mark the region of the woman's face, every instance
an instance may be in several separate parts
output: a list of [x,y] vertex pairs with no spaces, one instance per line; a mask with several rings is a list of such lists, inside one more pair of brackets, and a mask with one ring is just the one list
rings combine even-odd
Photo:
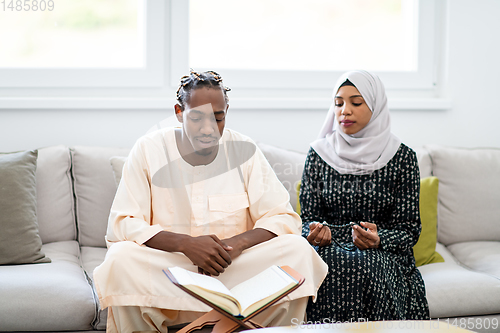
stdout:
[[341,130],[346,134],[352,135],[358,132],[366,126],[371,119],[372,113],[368,106],[356,87],[352,86],[342,86],[338,91],[334,99],[335,107],[334,109],[337,121]]

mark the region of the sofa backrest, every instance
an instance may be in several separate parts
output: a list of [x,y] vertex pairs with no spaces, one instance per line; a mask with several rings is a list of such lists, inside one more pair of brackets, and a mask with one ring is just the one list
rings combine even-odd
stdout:
[[424,146],[430,153],[432,164],[432,172],[439,180],[438,209],[438,241],[445,245],[449,245],[460,242],[473,241],[500,241],[500,149],[488,148],[471,149],[446,147],[435,145]]
[[[44,243],[79,239],[81,246],[92,246],[105,247],[104,236],[106,232],[109,212],[116,190],[116,186],[110,160],[114,156],[127,156],[130,149],[78,146],[71,149],[64,146],[54,146],[39,149],[37,168],[37,209],[40,237]],[[438,227],[438,241],[446,245],[468,241],[477,241],[500,240],[500,149],[466,149],[429,145],[415,148],[419,164],[421,178],[433,175],[439,178]],[[291,151],[262,143],[257,143],[289,193],[292,206],[296,208],[297,199],[296,186],[301,179],[306,154]]]
[[[296,209],[297,201],[297,185],[301,180],[307,154],[292,151],[259,142],[256,143],[261,150],[270,164],[279,179],[288,191],[290,196],[290,201],[293,208]],[[418,147],[414,149],[417,155],[420,171],[420,177],[422,178],[432,176],[432,165],[429,152],[424,147]]]
[[115,179],[113,173],[110,162],[111,156],[127,156],[131,149],[116,148],[77,146],[71,149],[71,153],[73,164],[72,173],[74,181],[74,186],[76,217],[79,234],[78,239],[81,246],[91,246],[106,247],[104,236],[106,233],[110,209],[115,195],[116,189]]
[[297,186],[301,179],[306,157],[306,153],[300,153],[280,148],[259,142],[257,142],[257,145],[261,150],[276,174],[278,178],[290,194],[290,202],[294,210],[296,210],[297,202],[297,191],[296,193]]
[[432,176],[432,164],[430,155],[429,151],[424,148],[425,147],[417,147],[412,149],[416,152],[420,173],[420,178],[423,178]]
[[77,236],[75,221],[74,210],[73,186],[70,173],[71,165],[71,158],[69,150],[67,147],[61,145],[38,149],[38,155],[36,176],[37,186],[37,212],[39,228],[39,234],[44,244],[50,242],[76,240]]

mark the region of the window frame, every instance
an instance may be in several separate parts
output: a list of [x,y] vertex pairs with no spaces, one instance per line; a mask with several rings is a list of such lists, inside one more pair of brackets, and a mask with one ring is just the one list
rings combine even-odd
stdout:
[[165,3],[160,0],[143,0],[139,2],[138,27],[143,38],[144,63],[142,67],[134,68],[18,68],[0,68],[0,88],[7,88],[95,88],[112,87],[116,88],[131,87],[161,87],[164,83],[163,69],[164,65],[164,44],[165,39],[163,26],[165,9]]
[[[5,88],[0,90],[0,109],[78,109],[161,110],[170,109],[175,102],[175,95],[180,77],[189,72],[189,0],[143,0],[146,4],[146,66],[142,69],[79,69],[75,72],[63,69],[0,69],[0,87]],[[331,102],[331,89],[342,72],[262,71],[232,71],[224,70],[220,73],[233,89],[230,95],[231,109],[264,110],[327,110]],[[445,28],[441,19],[438,26],[437,17],[446,18],[443,5],[437,0],[419,0],[419,32],[418,36],[419,50],[419,71],[412,73],[377,72],[386,86],[391,109],[406,110],[442,110],[451,108],[451,100],[443,96],[446,92],[442,84],[445,72],[442,66],[445,52],[443,39]]]
[[[418,23],[417,44],[417,70],[405,72],[385,71],[374,71],[381,79],[388,90],[432,89],[436,85],[435,64],[436,59],[435,44],[435,34],[436,22],[435,18],[436,6],[435,0],[416,0],[415,5],[416,22]],[[346,71],[305,71],[241,70],[210,68],[200,68],[199,71],[212,70],[224,73],[224,77],[233,87],[255,89],[261,88],[278,89],[305,89],[330,87]],[[185,20],[185,39],[188,39],[188,20]],[[189,5],[185,0],[184,5],[188,16],[189,14]],[[189,58],[189,51],[184,57]]]

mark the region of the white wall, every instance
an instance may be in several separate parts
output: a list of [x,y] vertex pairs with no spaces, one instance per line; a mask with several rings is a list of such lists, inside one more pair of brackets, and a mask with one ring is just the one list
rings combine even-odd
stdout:
[[500,46],[499,42],[500,22],[497,17],[500,12],[500,0],[480,0],[476,1],[460,0],[450,0],[448,4],[448,29],[447,82],[446,93],[452,101],[452,109],[444,112],[393,112],[393,131],[411,145],[419,145],[429,143],[469,147],[487,146],[500,147],[500,131],[497,127],[500,123],[500,104],[496,101],[500,88]]
[[[485,146],[500,147],[500,107],[496,99],[500,90],[500,46],[498,42],[500,23],[497,16],[500,11],[500,0],[453,0],[448,2],[446,24],[444,67],[445,81],[443,96],[452,99],[452,109],[444,111],[429,110],[425,111],[392,110],[392,131],[410,146],[418,146],[429,143],[468,147]],[[153,125],[170,116],[173,111],[65,110],[52,111],[40,110],[0,110],[0,151],[9,151],[29,149],[58,144],[72,145],[95,145],[129,147]],[[271,111],[262,110],[254,111],[232,109],[228,116],[228,126],[248,135],[256,140],[299,151],[307,151],[309,142],[315,139],[327,111],[308,110],[298,111],[275,110]]]

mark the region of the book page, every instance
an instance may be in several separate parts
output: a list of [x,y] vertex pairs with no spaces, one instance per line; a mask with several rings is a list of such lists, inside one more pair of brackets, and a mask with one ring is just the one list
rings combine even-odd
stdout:
[[[298,282],[277,266],[272,266],[253,277],[232,288],[231,292],[240,303],[243,313],[245,309],[253,304],[258,302],[271,296],[279,296],[285,291],[296,285]],[[276,297],[271,297],[270,301]]]
[[234,297],[227,287],[218,280],[212,277],[192,272],[179,267],[170,267],[169,270],[176,279],[178,283],[186,287],[190,285],[201,287],[201,288]]

